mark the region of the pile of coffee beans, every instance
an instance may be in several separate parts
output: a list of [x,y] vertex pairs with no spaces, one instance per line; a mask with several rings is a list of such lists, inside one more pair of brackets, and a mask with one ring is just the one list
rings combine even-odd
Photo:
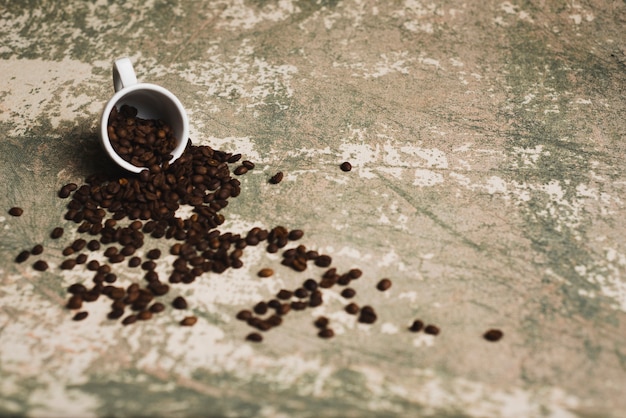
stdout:
[[111,144],[116,153],[125,160],[138,167],[149,167],[156,164],[160,164],[171,159],[171,154],[177,144],[177,140],[171,127],[161,120],[153,119],[144,119],[137,117],[137,109],[127,105],[122,105],[119,110],[114,107],[109,117],[107,127],[107,133]]
[[[110,303],[108,318],[126,326],[148,320],[165,311],[167,305],[158,299],[174,291],[176,287],[190,284],[208,274],[220,274],[229,269],[240,269],[243,265],[242,256],[247,248],[262,245],[268,253],[282,252],[281,264],[298,273],[306,272],[311,265],[321,270],[317,278],[307,278],[293,289],[282,289],[273,296],[237,313],[236,317],[255,330],[245,337],[250,342],[262,342],[263,333],[281,325],[286,315],[321,306],[328,292],[336,292],[347,301],[342,309],[363,324],[374,324],[378,318],[376,310],[370,305],[359,306],[354,299],[358,293],[349,285],[362,277],[363,272],[356,267],[341,273],[332,264],[332,257],[301,245],[288,246],[304,237],[304,231],[277,226],[267,229],[255,227],[244,233],[223,232],[218,228],[226,221],[220,211],[228,205],[228,200],[241,194],[241,182],[234,177],[244,175],[256,167],[253,162],[245,160],[240,163],[242,155],[219,151],[206,146],[195,146],[189,141],[183,155],[172,163],[168,162],[172,144],[171,129],[161,122],[136,119],[136,110],[124,105],[119,112],[115,109],[110,118],[109,134],[121,155],[126,155],[133,164],[147,166],[139,174],[120,177],[101,174],[89,176],[83,185],[69,183],[59,189],[58,197],[69,200],[64,218],[76,225],[76,233],[81,235],[69,242],[62,251],[63,259],[57,267],[61,270],[83,270],[91,279],[83,279],[69,286],[66,307],[73,312],[72,320],[81,321],[89,316],[83,305],[107,297]],[[143,280],[125,285],[118,284],[119,266],[140,270]],[[328,318],[319,316],[312,324],[320,338],[328,339],[335,335]],[[24,263],[32,256],[42,255],[44,248],[40,243],[29,250],[23,250],[14,258],[17,263]],[[145,246],[154,240],[167,242],[174,261],[165,263],[160,249]],[[408,330],[436,335],[440,332],[438,327],[415,320]],[[190,310],[189,303],[181,296],[174,296],[170,303],[173,310]],[[256,271],[259,280],[274,276],[274,269],[263,267]],[[52,229],[49,236],[55,240],[63,240],[65,229],[61,226]],[[50,268],[47,261],[40,258],[31,265],[34,269],[43,272]],[[380,292],[388,291],[392,284],[391,279],[383,278],[375,286]],[[491,330],[483,335],[487,341],[497,341],[503,336],[499,330]],[[197,316],[187,315],[178,323],[182,326],[192,326],[197,323]],[[282,179],[282,171],[269,178],[269,183],[278,184]],[[22,215],[23,209],[15,207],[8,211],[13,217]],[[191,214],[183,218],[178,212],[183,207],[191,208]],[[156,149],[155,144],[163,139],[169,145]]]

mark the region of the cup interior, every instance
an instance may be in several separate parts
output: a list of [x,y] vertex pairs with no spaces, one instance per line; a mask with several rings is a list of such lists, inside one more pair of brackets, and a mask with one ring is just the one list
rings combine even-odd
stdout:
[[119,109],[122,105],[128,105],[136,108],[138,117],[146,119],[159,119],[165,121],[173,130],[178,143],[172,153],[171,163],[183,154],[186,145],[189,132],[187,115],[179,100],[169,91],[157,85],[143,83],[131,86],[118,91],[106,105],[102,115],[101,126],[101,137],[103,146],[112,159],[119,165],[128,170],[137,173],[146,168],[136,166],[121,158],[114,150],[108,137],[107,130],[108,120],[114,106]]

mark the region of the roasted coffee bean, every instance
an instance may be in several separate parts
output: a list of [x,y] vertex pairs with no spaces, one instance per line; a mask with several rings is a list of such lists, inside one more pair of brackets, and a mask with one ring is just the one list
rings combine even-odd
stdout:
[[268,309],[267,303],[263,302],[259,302],[253,307],[253,311],[257,314],[262,315],[266,313]]
[[109,116],[107,128],[108,137],[113,148],[120,157],[138,167],[149,167],[151,170],[144,170],[139,174],[145,179],[144,172],[153,173],[159,173],[161,169],[160,164],[165,164],[171,157],[171,153],[178,144],[172,128],[160,120],[137,118],[137,110],[131,106],[123,105],[118,109],[114,108]]
[[367,324],[371,324],[377,321],[377,316],[373,308],[369,306],[364,306],[360,309],[359,313],[358,322]]
[[44,271],[48,269],[48,265],[46,261],[42,260],[38,260],[33,264],[33,268],[36,270],[40,271]]
[[155,302],[149,308],[151,312],[156,313],[160,313],[164,311],[165,310],[165,306],[163,303],[159,302]]
[[85,286],[79,283],[77,283],[70,285],[68,288],[68,292],[72,294],[80,294],[78,295],[85,293],[87,290]]
[[146,253],[146,257],[153,260],[158,259],[161,257],[161,251],[158,249],[152,249]]
[[88,316],[88,312],[84,311],[82,311],[75,314],[72,319],[75,321],[79,321],[83,320]]
[[495,329],[490,329],[483,334],[483,338],[488,341],[493,342],[499,341],[503,336],[503,332],[501,330]]
[[105,275],[104,280],[105,282],[110,283],[114,283],[117,279],[117,275],[113,273],[109,273]]
[[271,276],[275,273],[274,272],[271,268],[264,268],[260,270],[259,269],[258,275],[259,277],[266,278]]
[[50,235],[50,236],[52,239],[56,239],[60,238],[63,234],[64,233],[64,229],[61,227],[57,227],[53,229]]
[[288,235],[288,239],[292,241],[295,241],[300,239],[303,237],[304,233],[303,231],[299,229],[294,229],[296,230],[291,230]]
[[123,254],[119,253],[109,257],[109,259],[108,259],[110,263],[120,263],[124,261],[125,260],[125,256]]
[[134,256],[129,259],[128,264],[129,267],[138,267],[142,262],[141,258],[140,257]]
[[291,309],[297,311],[306,309],[307,305],[307,303],[300,301],[292,301],[291,304]]
[[100,243],[99,241],[94,239],[95,240],[90,240],[87,244],[87,248],[91,251],[96,251],[100,249]]
[[237,175],[242,175],[247,173],[248,172],[248,168],[242,165],[240,166],[239,166],[234,170],[234,174]]
[[98,266],[98,268],[97,269],[98,273],[105,274],[105,275],[111,272],[111,266],[106,264],[105,264]]
[[114,287],[109,293],[109,297],[114,300],[119,300],[123,298],[126,294],[125,290],[122,288],[118,287]]
[[61,187],[61,188],[58,193],[59,198],[65,198],[69,197],[71,193],[77,189],[79,187],[74,183],[70,183]]
[[108,318],[113,320],[122,317],[124,314],[124,309],[120,308],[115,308],[111,310],[107,315]]
[[87,262],[88,257],[86,254],[82,253],[77,256],[75,260],[76,260],[76,264],[83,264]]
[[197,317],[193,316],[188,316],[181,320],[180,324],[184,326],[193,326],[197,321]]
[[318,290],[312,292],[310,297],[309,300],[309,306],[311,307],[315,307],[320,306],[323,302],[322,293]]
[[188,304],[184,297],[180,296],[178,296],[173,300],[172,305],[174,308],[182,310],[185,309],[187,309],[188,305]]
[[286,315],[291,309],[291,304],[289,303],[283,303],[276,309],[276,313],[280,315]]
[[66,259],[60,264],[60,268],[63,269],[68,270],[73,269],[76,265],[76,260],[74,259]]
[[22,215],[23,213],[23,209],[19,207],[11,207],[8,212],[11,216],[18,217]]
[[285,289],[281,289],[276,295],[276,296],[278,299],[287,300],[292,298],[293,292],[290,291]]
[[353,315],[358,313],[359,311],[359,306],[355,303],[349,303],[349,304],[344,307],[346,308],[344,308],[346,312]]
[[27,250],[23,250],[16,256],[15,260],[17,263],[21,263],[27,260],[29,257],[31,253]]
[[87,243],[86,240],[82,239],[78,238],[80,239],[76,239],[71,245],[72,249],[76,252],[82,251],[81,250],[85,247]]
[[424,327],[424,323],[420,320],[415,320],[408,329],[412,332],[417,332],[421,331]]
[[42,254],[44,248],[43,247],[41,244],[38,244],[34,246],[33,247],[30,251],[31,254],[34,255],[38,255]]
[[100,263],[96,260],[92,260],[88,262],[86,266],[88,270],[93,271],[97,271],[100,266]]
[[260,334],[256,332],[252,332],[246,336],[246,340],[253,342],[260,342],[263,340],[263,336]]
[[424,331],[426,334],[434,335],[438,335],[440,333],[440,329],[437,326],[428,324],[430,325],[428,325],[425,326]]
[[294,294],[294,296],[300,299],[303,299],[309,296],[309,292],[306,289],[302,288],[298,288],[293,292]]
[[326,255],[320,255],[316,260],[315,258],[314,264],[319,267],[325,268],[330,266],[332,262],[332,258],[330,256]]
[[243,162],[242,160],[242,165],[248,169],[249,170],[251,170],[255,168],[255,164],[252,162],[248,160],[244,160]]
[[153,314],[153,312],[149,310],[143,310],[137,313],[137,319],[140,320],[148,320],[152,318]]
[[318,287],[318,283],[313,279],[306,279],[303,283],[303,287],[308,290],[311,291],[315,291]]
[[314,322],[315,327],[320,328],[318,329],[323,329],[327,328],[329,323],[329,319],[328,318],[324,316],[319,316]]
[[253,315],[253,313],[249,310],[245,309],[240,311],[239,311],[236,316],[237,319],[245,321],[249,320]]
[[82,306],[83,300],[83,296],[86,292],[82,294],[75,294],[69,298],[68,302],[67,303],[67,308],[70,309],[80,309]]
[[377,285],[377,289],[381,291],[385,291],[389,289],[391,287],[392,283],[389,279],[385,278],[381,280],[380,280]]
[[345,172],[347,172],[351,171],[352,167],[351,163],[347,162],[343,162],[340,166],[340,169]]
[[356,294],[356,292],[354,289],[350,288],[346,288],[342,290],[341,295],[343,297],[347,299],[353,298]]
[[283,179],[283,173],[284,172],[280,171],[275,174],[269,179],[269,183],[273,184],[277,184],[281,182]]
[[156,267],[156,263],[153,261],[149,260],[142,263],[141,266],[142,269],[148,271],[154,270]]
[[132,324],[136,322],[138,318],[137,315],[133,314],[127,316],[122,320],[122,324],[124,325],[128,325]]
[[334,332],[332,329],[328,328],[324,328],[318,332],[318,337],[326,339],[331,338],[334,336]]

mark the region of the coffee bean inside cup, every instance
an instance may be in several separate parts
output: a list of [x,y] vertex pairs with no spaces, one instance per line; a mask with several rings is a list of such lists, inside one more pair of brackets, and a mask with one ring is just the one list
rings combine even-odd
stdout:
[[176,147],[177,141],[173,130],[165,121],[158,119],[144,119],[137,116],[137,109],[128,105],[122,105],[119,109],[113,108],[109,117],[107,127],[107,133],[112,146],[115,151],[121,158],[137,167],[150,167],[154,165],[159,165],[171,159],[171,154]]

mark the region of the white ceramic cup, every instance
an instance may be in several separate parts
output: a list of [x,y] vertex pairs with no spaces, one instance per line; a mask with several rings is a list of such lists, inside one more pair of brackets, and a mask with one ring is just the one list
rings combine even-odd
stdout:
[[115,61],[113,67],[113,78],[115,93],[105,106],[101,116],[100,125],[100,139],[105,150],[111,159],[121,167],[133,173],[138,173],[147,168],[134,165],[120,157],[114,150],[109,138],[107,130],[108,120],[112,110],[115,106],[119,109],[123,104],[135,107],[138,111],[137,116],[146,119],[161,119],[172,128],[178,144],[173,151],[170,162],[174,161],[182,155],[186,147],[189,135],[189,124],[187,115],[184,108],[178,98],[165,88],[157,85],[146,83],[138,83],[130,58],[122,58]]

